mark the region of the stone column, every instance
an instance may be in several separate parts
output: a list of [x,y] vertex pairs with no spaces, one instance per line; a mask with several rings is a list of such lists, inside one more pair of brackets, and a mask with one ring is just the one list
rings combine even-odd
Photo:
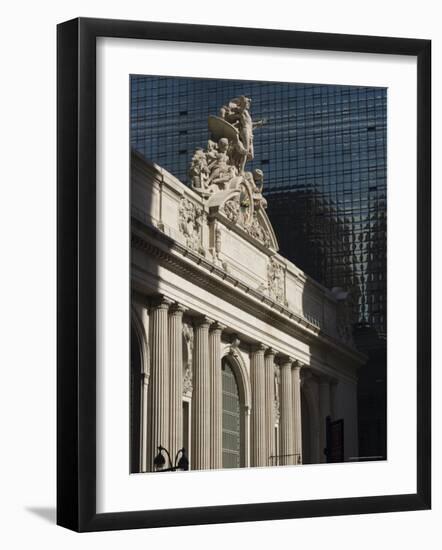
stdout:
[[324,452],[326,445],[326,417],[331,414],[330,403],[330,385],[328,377],[323,376],[320,380],[319,385],[319,416],[320,450],[320,462],[326,462],[326,456]]
[[194,359],[193,373],[192,416],[192,462],[191,466],[192,470],[198,470],[210,468],[210,383],[209,352],[209,326],[213,321],[203,315],[195,320],[194,345],[193,361]]
[[251,466],[267,466],[267,448],[266,425],[265,390],[265,373],[264,356],[265,346],[261,344],[257,344],[251,348],[251,364],[250,368],[252,400],[251,421]]
[[169,451],[173,461],[178,451],[183,445],[183,427],[182,408],[183,380],[183,354],[182,343],[183,339],[182,324],[182,319],[185,309],[182,305],[175,303],[169,308],[169,352],[170,374],[170,388]]
[[[149,376],[150,372],[149,357],[143,344],[141,344],[142,351],[141,356],[142,365],[141,366],[141,402],[140,407],[141,411],[140,426],[140,471],[144,472],[148,471],[149,464],[148,457],[150,457],[149,444],[149,428],[148,424],[150,419],[150,415],[148,407],[149,401]],[[147,306],[135,303],[134,308],[138,316],[140,333],[142,331],[143,340],[149,341],[149,311]]]
[[221,359],[221,337],[222,331],[226,327],[216,322],[210,326],[209,339],[210,371],[210,395],[211,399],[210,416],[211,441],[210,448],[210,468],[215,469],[222,469],[222,382]]
[[274,402],[275,398],[274,385],[274,367],[275,351],[269,347],[265,355],[265,397],[266,431],[266,437],[267,441],[266,448],[266,465],[272,465],[272,460],[270,457],[276,456],[274,429],[275,422],[274,415]]
[[169,395],[169,367],[168,330],[168,310],[172,301],[163,296],[158,296],[152,301],[151,314],[151,371],[149,383],[150,403],[150,456],[147,462],[150,466],[150,470],[153,470],[153,460],[159,445],[166,447],[169,445],[169,412],[170,408]]
[[288,465],[293,464],[293,406],[292,391],[291,368],[293,360],[292,358],[285,356],[281,358],[280,371],[281,379],[280,386],[281,390],[280,401],[280,459],[279,463],[283,465]]
[[141,444],[140,471],[144,472],[148,471],[150,457],[149,454],[149,443],[148,438],[149,430],[148,426],[149,414],[148,406],[149,400],[148,401],[149,383],[149,375],[146,371],[142,373],[142,382],[141,405]]
[[302,464],[302,428],[301,405],[301,381],[300,376],[302,364],[298,361],[293,362],[292,375],[292,388],[293,410],[294,433],[293,442],[294,464]]

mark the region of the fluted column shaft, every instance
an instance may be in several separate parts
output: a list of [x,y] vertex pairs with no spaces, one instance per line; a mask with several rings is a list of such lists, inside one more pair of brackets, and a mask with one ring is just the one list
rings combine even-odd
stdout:
[[330,384],[328,378],[321,378],[319,385],[319,402],[320,442],[320,462],[326,462],[326,456],[324,452],[327,443],[326,440],[326,417],[331,414],[330,405]]
[[194,347],[193,384],[192,405],[192,460],[191,469],[196,470],[207,469],[210,468],[210,395],[209,341],[209,327],[212,321],[205,317],[195,320]]
[[221,337],[222,331],[225,327],[217,322],[210,327],[209,338],[210,374],[210,428],[211,434],[210,457],[210,468],[214,469],[218,469],[222,468],[222,382],[221,359]]
[[298,362],[294,362],[292,370],[292,388],[293,410],[294,433],[293,440],[294,463],[298,464],[302,463],[302,429],[301,406],[301,378],[300,380],[301,364]]
[[170,453],[173,460],[178,450],[182,448],[183,444],[183,428],[182,405],[183,381],[183,354],[182,343],[183,339],[182,330],[182,319],[185,308],[179,304],[174,304],[170,307],[169,314],[169,352],[170,374],[170,408],[169,429]]
[[288,358],[284,358],[281,363],[280,369],[281,377],[280,388],[281,386],[280,407],[280,464],[285,465],[293,464],[293,411],[292,388],[291,371],[292,359]]
[[140,471],[144,472],[148,471],[149,463],[149,443],[148,438],[149,430],[148,426],[149,412],[148,406],[149,400],[148,396],[149,388],[149,375],[144,371],[142,375],[141,406],[141,442]]
[[153,459],[157,451],[158,446],[167,446],[169,443],[169,412],[170,408],[169,395],[169,372],[168,325],[168,311],[171,301],[162,296],[156,299],[152,304],[151,313],[151,359],[150,392],[150,417],[151,421],[150,430],[150,456],[148,462],[152,471],[153,469]]
[[265,346],[261,345],[257,345],[251,349],[251,365],[250,369],[251,377],[252,404],[251,419],[251,466],[267,466],[267,448],[266,425],[265,388],[265,371],[264,356]]
[[267,441],[266,448],[266,461],[267,465],[272,465],[272,459],[270,457],[276,456],[274,429],[275,422],[274,415],[274,402],[275,398],[274,391],[274,380],[275,376],[274,369],[274,363],[275,353],[273,349],[268,349],[265,355],[265,399],[266,431],[266,437]]

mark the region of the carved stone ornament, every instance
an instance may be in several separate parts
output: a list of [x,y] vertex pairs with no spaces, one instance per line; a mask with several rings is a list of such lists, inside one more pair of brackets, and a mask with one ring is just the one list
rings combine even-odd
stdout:
[[288,305],[287,304],[285,293],[285,289],[284,272],[283,266],[274,258],[270,258],[267,269],[268,289],[269,294],[271,298],[275,300],[275,301],[284,305]]
[[187,246],[193,250],[203,255],[205,252],[202,246],[201,241],[203,217],[203,211],[195,205],[192,201],[185,197],[181,199],[179,210],[179,227],[180,231],[185,237]]
[[[258,169],[251,172],[245,172],[245,164],[254,158],[253,139],[253,129],[263,125],[265,121],[253,121],[250,112],[251,100],[244,96],[231,100],[220,109],[219,116],[209,116],[208,123],[212,138],[208,140],[206,148],[198,148],[193,155],[189,169],[190,186],[206,201],[210,211],[219,210],[233,224],[240,226],[246,233],[266,247],[278,248],[272,229],[269,231],[270,224],[264,210],[267,206],[267,200],[262,196],[264,173]],[[186,221],[182,225],[187,227],[190,222]]]
[[278,422],[280,417],[280,409],[279,388],[279,378],[280,376],[278,367],[275,366],[274,373],[274,405],[273,410],[274,408],[274,416],[275,422]]
[[192,369],[193,355],[193,328],[186,323],[183,323],[183,335],[185,343],[187,347],[186,359],[183,363],[183,396],[191,397],[193,390],[193,385],[192,381],[193,375]]
[[235,357],[238,356],[239,352],[240,340],[238,336],[239,335],[233,334],[230,339],[230,344],[231,342],[229,353],[230,354]]
[[252,216],[252,221],[250,226],[246,227],[247,232],[253,237],[261,242],[266,246],[269,247],[271,243],[270,236],[266,229],[259,223],[256,213]]
[[209,249],[212,255],[212,259],[215,265],[221,266],[223,270],[227,272],[229,271],[229,267],[226,261],[222,260],[221,257],[222,234],[217,222],[214,223],[213,230],[213,246]]
[[227,201],[226,202],[223,207],[223,210],[230,222],[236,223],[238,220],[240,212],[240,203],[239,196],[234,197],[234,198]]

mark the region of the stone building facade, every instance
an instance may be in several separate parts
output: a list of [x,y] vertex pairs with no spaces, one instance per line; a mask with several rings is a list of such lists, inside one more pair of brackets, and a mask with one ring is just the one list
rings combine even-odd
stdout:
[[245,172],[245,165],[253,156],[253,126],[247,104],[241,106],[241,99],[222,108],[219,117],[208,117],[211,136],[206,150],[196,150],[190,169],[192,188],[186,186],[168,172],[133,151],[131,162],[131,471],[136,472],[152,471],[158,446],[166,447],[173,458],[184,446],[192,470],[326,462],[327,425],[330,421],[343,420],[343,460],[357,456],[357,370],[366,358],[355,350],[352,338],[349,297],[342,289],[327,290],[278,253],[278,243],[266,211],[266,202],[262,195],[263,175],[261,171]]

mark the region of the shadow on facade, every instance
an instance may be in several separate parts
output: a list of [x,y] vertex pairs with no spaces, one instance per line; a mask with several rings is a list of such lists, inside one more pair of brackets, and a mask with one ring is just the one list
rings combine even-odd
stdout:
[[[212,243],[200,223],[195,241],[195,217],[182,217],[181,209],[187,203],[198,202],[194,192],[184,192],[183,183],[133,150],[131,157],[131,284],[130,473],[154,471],[153,459],[159,444],[170,449],[172,460],[183,445],[192,463],[209,464],[211,468],[265,466],[276,457],[275,465],[312,464],[328,461],[324,451],[328,444],[327,425],[347,416],[344,436],[339,462],[357,455],[355,386],[340,382],[322,369],[340,377],[339,359],[345,339],[337,330],[338,310],[335,298],[322,286],[290,266],[290,279],[296,294],[294,299],[284,286],[284,257],[263,254],[267,265],[261,275],[267,285],[245,282],[254,278],[253,268],[249,273],[231,271],[217,251],[216,232]],[[298,212],[285,210],[288,197],[271,195],[268,211],[270,218],[278,216],[281,253],[298,266],[297,252],[307,261],[309,249],[324,269],[329,267],[328,245],[332,242],[341,255],[350,254],[350,241],[341,240],[347,230],[346,223],[337,220],[335,211],[319,196],[308,193],[295,195],[297,208],[316,210],[316,221],[306,222],[294,239],[293,222]],[[199,408],[195,414],[192,393],[192,370],[195,366],[196,325],[204,329],[208,347],[200,364],[217,353],[221,371],[223,443],[222,462],[214,463],[210,441],[201,448],[194,444],[194,418],[199,418],[198,423],[206,422]],[[210,299],[247,311],[266,325],[270,337],[255,336],[253,329],[247,328],[239,335],[214,320],[206,321],[198,308],[198,299],[187,310],[168,296],[186,296],[178,286],[193,272],[196,278],[187,282],[210,293]],[[281,413],[284,418],[265,430],[266,447],[275,449],[266,455],[253,440],[251,410],[257,410],[257,403],[264,404],[264,395],[273,395],[271,409],[279,407],[279,398],[291,403],[293,413]],[[299,326],[286,325],[294,311],[316,330],[315,335],[328,334],[335,342],[334,346],[326,343],[310,345]],[[271,340],[273,329],[286,332],[291,343],[285,345],[303,357],[310,367],[283,351],[271,351],[261,340]],[[254,360],[263,366],[279,364],[279,372],[285,364],[288,369],[284,384],[276,377],[255,381]],[[335,262],[335,280],[353,281],[351,262]],[[281,434],[282,426],[288,434],[287,414],[292,415],[290,422],[299,423],[292,433],[296,443],[290,445]],[[350,351],[347,366],[350,372],[362,359]],[[211,383],[211,376],[200,374],[198,386]],[[247,350],[247,366],[241,363],[240,345]],[[155,433],[176,434],[161,441],[156,440]],[[249,385],[263,388],[261,397],[250,391]],[[294,399],[281,389],[283,385],[300,398]],[[216,283],[209,281],[214,270],[219,278]],[[208,336],[210,324],[210,334],[217,333],[215,345]],[[173,364],[179,365],[182,370],[178,379]],[[199,267],[203,263],[208,274],[202,276]],[[169,351],[158,355],[160,347]],[[338,353],[327,355],[332,348]],[[262,301],[252,306],[253,299]]]
[[[358,421],[359,449],[355,456],[365,459],[386,459],[386,334],[378,331],[375,326],[386,326],[386,309],[385,290],[386,286],[385,259],[386,249],[364,235],[352,233],[354,225],[351,219],[338,215],[337,208],[320,194],[312,191],[285,191],[267,195],[269,205],[268,212],[277,233],[282,254],[327,288],[340,287],[351,294],[353,318],[353,339],[357,349],[368,357],[367,363],[359,369],[358,386]],[[322,313],[308,300],[303,300],[303,313],[306,318],[314,318]],[[370,228],[364,226],[365,234],[369,229],[374,235],[385,231],[386,222],[375,222]],[[303,404],[306,418],[313,419],[310,408],[304,391]],[[355,268],[364,258],[367,262],[364,276]],[[306,439],[303,446],[311,448],[310,442]],[[381,282],[373,279],[383,276]]]

